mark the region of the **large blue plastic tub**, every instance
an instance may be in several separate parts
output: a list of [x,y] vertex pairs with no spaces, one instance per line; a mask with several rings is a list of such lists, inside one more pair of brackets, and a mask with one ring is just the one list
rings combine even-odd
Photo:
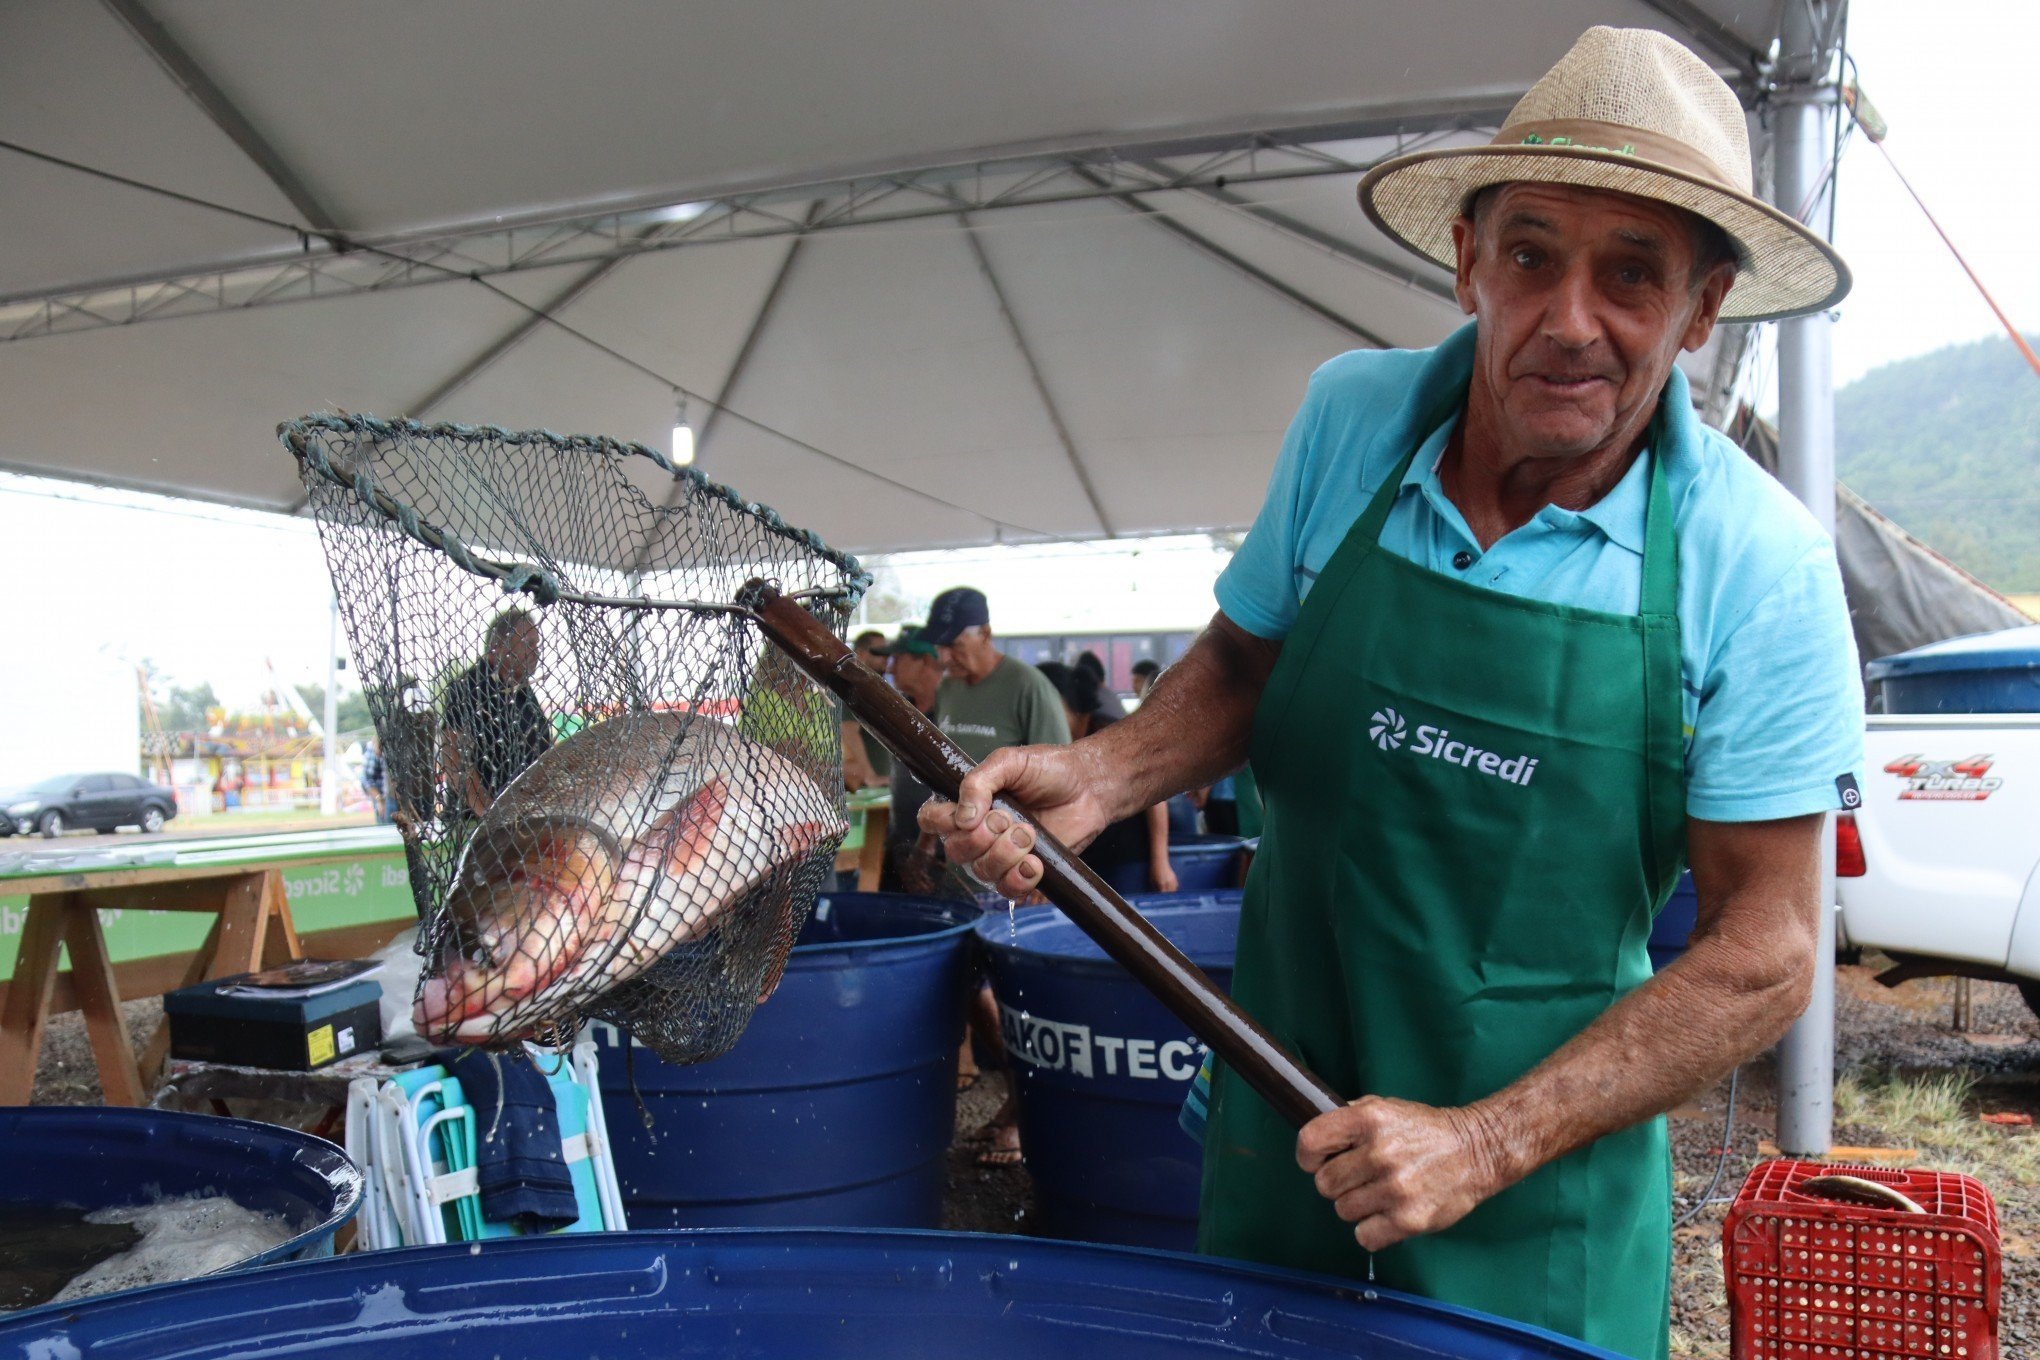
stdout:
[[1881,684],[1884,711],[1894,713],[1945,713],[2040,712],[2040,624],[1948,640],[1874,660],[1866,668],[1866,679]]
[[246,1209],[282,1215],[300,1231],[279,1246],[239,1264],[247,1266],[332,1254],[334,1233],[357,1213],[362,1189],[361,1174],[342,1149],[322,1139],[295,1130],[245,1120],[157,1110],[102,1107],[0,1107],[0,1201],[99,1210],[200,1194],[224,1194]]
[[[978,926],[1021,1099],[1021,1130],[1043,1233],[1070,1239],[1185,1250],[1194,1247],[1202,1150],[1177,1125],[1178,1114],[1204,1051],[1178,1020],[1059,911],[1043,909],[985,918]],[[1242,894],[1236,891],[1135,897],[1132,905],[1222,987],[1230,983]]]
[[1682,872],[1677,884],[1667,901],[1654,920],[1647,947],[1654,971],[1661,970],[1683,954],[1697,919],[1697,897],[1690,872]]
[[[735,1049],[720,1059],[693,1067],[671,1066],[639,1047],[628,1070],[617,1031],[598,1025],[604,1109],[628,1221],[633,1228],[811,1226],[938,1227],[946,1154],[953,1134],[957,1040],[963,1029],[974,904],[902,895],[846,893],[823,896],[791,955],[779,990],[757,1011]],[[631,1069],[653,1125],[648,1130],[631,1087]]]
[[536,1238],[364,1254],[141,1291],[0,1323],[0,1354],[29,1357],[117,1356],[122,1360],[411,1360],[690,1360],[739,1356],[778,1360],[906,1360],[1168,1360],[1189,1355],[1286,1360],[1604,1360],[1611,1354],[1531,1328],[1352,1284],[1204,1259],[1021,1238],[902,1232],[782,1230]]
[[[1199,834],[1187,837],[1171,837],[1170,863],[1177,876],[1179,891],[1223,890],[1236,888],[1241,883],[1240,861],[1245,842],[1240,837]],[[1122,894],[1143,894],[1151,886],[1145,861],[1124,866],[1105,877]]]

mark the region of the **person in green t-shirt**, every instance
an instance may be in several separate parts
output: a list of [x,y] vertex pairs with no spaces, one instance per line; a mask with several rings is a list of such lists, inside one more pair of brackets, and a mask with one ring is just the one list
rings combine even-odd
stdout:
[[1031,666],[1003,655],[993,642],[984,595],[965,586],[938,595],[922,637],[936,647],[946,673],[937,693],[935,720],[943,732],[977,762],[1004,746],[1035,744],[1068,744],[1070,735],[1060,696],[1048,678]]
[[[986,596],[971,587],[955,587],[940,594],[933,603],[921,637],[935,647],[946,674],[938,688],[933,718],[942,731],[977,762],[1004,746],[1069,743],[1071,738],[1062,698],[1051,681],[1036,668],[1002,655],[994,644]],[[1014,1167],[1022,1162],[1016,1097],[1009,1091],[1006,1103],[978,1135],[988,1146],[977,1160],[986,1167]],[[988,987],[981,987],[970,1021],[987,1048],[999,1045],[998,1009]],[[968,1034],[959,1056],[959,1086],[965,1090],[979,1078]]]

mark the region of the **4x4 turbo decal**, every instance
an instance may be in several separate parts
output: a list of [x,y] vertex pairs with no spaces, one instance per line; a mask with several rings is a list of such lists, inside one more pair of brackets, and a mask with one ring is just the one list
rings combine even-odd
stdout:
[[1919,754],[1906,754],[1886,764],[1883,771],[1908,781],[1898,795],[1899,800],[1981,801],[2003,786],[2003,778],[1987,774],[1995,762],[1992,753],[1981,753],[1957,760],[1930,760]]

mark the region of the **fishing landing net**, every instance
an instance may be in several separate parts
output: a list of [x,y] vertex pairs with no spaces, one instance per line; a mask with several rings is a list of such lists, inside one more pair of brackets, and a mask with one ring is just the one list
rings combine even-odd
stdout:
[[569,1042],[585,1020],[607,1020],[672,1063],[702,1062],[726,1052],[777,981],[846,831],[836,704],[761,637],[752,618],[731,605],[747,579],[772,580],[838,636],[869,579],[853,559],[648,447],[595,438],[326,414],[284,423],[278,437],[298,461],[384,759],[389,802],[405,846],[425,965],[414,1013],[428,1040],[485,1046]]

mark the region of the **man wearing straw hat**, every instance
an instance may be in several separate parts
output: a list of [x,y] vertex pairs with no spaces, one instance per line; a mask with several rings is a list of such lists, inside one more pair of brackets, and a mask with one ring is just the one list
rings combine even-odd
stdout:
[[[1715,323],[1795,316],[1831,306],[1849,286],[1844,265],[1816,235],[1752,197],[1744,114],[1732,92],[1688,50],[1657,32],[1594,28],[1522,99],[1492,144],[1397,157],[1360,181],[1361,207],[1391,238],[1455,271],[1457,299],[1474,320],[1433,351],[1348,353],[1313,375],[1251,534],[1218,583],[1219,615],[1131,718],[1069,748],[1003,750],[921,819],[985,879],[1017,895],[1040,881],[1030,831],[985,808],[1002,788],[1075,844],[1126,813],[1252,760],[1267,816],[1243,909],[1233,995],[1351,1104],[1294,1132],[1222,1065],[1210,1089],[1201,1234],[1207,1252],[1359,1277],[1545,1326],[1630,1356],[1667,1350],[1670,1192],[1665,1112],[1780,1036],[1808,998],[1816,935],[1821,815],[1854,802],[1861,750],[1857,665],[1831,544],[1809,515],[1696,414],[1674,358],[1705,343]],[[1653,978],[1645,950],[1653,916],[1690,863],[1700,922],[1685,957]]]

